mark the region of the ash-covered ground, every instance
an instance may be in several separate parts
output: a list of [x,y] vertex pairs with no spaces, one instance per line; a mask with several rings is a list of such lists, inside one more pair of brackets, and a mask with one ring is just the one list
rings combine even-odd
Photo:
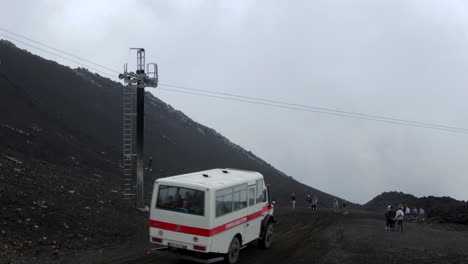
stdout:
[[[385,231],[385,220],[383,214],[370,213],[364,211],[352,212],[347,215],[336,213],[329,209],[323,209],[315,213],[308,209],[300,209],[280,208],[275,211],[279,221],[275,228],[274,242],[271,249],[265,250],[258,248],[254,243],[242,251],[239,264],[256,263],[282,264],[289,263],[307,263],[340,264],[347,263],[352,264],[427,263],[439,264],[448,263],[468,263],[468,227],[463,225],[449,224],[438,224],[422,222],[405,223],[405,232]],[[173,259],[152,254],[139,252],[133,258],[128,256],[122,259],[116,259],[102,263],[142,264],[159,263],[174,263]],[[190,263],[180,261],[178,263]]]

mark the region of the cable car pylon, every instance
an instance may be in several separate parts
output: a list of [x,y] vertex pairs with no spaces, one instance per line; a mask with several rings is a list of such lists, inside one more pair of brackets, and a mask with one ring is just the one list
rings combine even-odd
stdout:
[[[136,72],[127,72],[128,65],[124,64],[124,73],[117,76],[124,81],[123,96],[123,159],[122,164],[124,179],[124,199],[131,199],[135,195],[135,205],[138,210],[148,210],[144,203],[144,162],[143,158],[144,148],[144,93],[146,87],[156,88],[158,84],[158,69],[157,64],[153,63],[145,64],[145,50],[142,48],[131,48],[130,51],[137,50],[137,67]],[[132,193],[132,180],[136,175],[136,193]]]

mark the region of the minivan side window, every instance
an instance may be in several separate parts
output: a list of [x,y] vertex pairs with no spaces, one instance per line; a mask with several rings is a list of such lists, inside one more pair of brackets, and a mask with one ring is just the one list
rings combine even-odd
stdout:
[[247,189],[240,191],[240,209],[248,207],[247,206]]
[[237,210],[240,210],[247,207],[247,184],[242,184],[232,187],[223,189],[216,191],[216,217],[219,217]]
[[251,206],[255,204],[255,186],[254,186],[250,188],[249,187],[248,201],[248,205]]
[[247,190],[245,189],[233,193],[234,197],[233,202],[234,200],[234,211],[242,209],[247,207]]
[[256,202],[259,203],[264,202],[265,197],[264,195],[263,180],[258,180],[256,181],[257,191]]
[[216,191],[216,217],[218,217],[229,213],[232,212],[233,208],[233,203],[232,205],[233,197],[232,188],[227,188],[220,190]]

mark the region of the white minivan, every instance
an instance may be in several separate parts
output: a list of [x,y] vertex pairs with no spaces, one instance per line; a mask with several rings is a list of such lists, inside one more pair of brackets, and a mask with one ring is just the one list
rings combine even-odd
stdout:
[[268,248],[272,245],[273,225],[277,221],[273,214],[273,207],[269,199],[269,191],[265,185],[263,175],[257,172],[235,169],[214,169],[209,170],[157,179],[154,184],[150,213],[150,241],[166,247],[156,248],[156,252],[172,255],[202,263],[210,263],[224,260],[229,263],[236,263],[239,257],[240,250],[249,243],[257,239],[261,247]]

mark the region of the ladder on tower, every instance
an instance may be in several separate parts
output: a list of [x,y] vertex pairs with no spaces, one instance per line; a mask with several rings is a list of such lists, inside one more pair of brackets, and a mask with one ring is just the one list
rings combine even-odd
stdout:
[[136,87],[131,85],[123,86],[123,156],[123,190],[124,200],[134,200],[134,196],[136,195],[134,178],[135,180],[134,170],[136,153],[135,148],[135,136],[136,114]]

